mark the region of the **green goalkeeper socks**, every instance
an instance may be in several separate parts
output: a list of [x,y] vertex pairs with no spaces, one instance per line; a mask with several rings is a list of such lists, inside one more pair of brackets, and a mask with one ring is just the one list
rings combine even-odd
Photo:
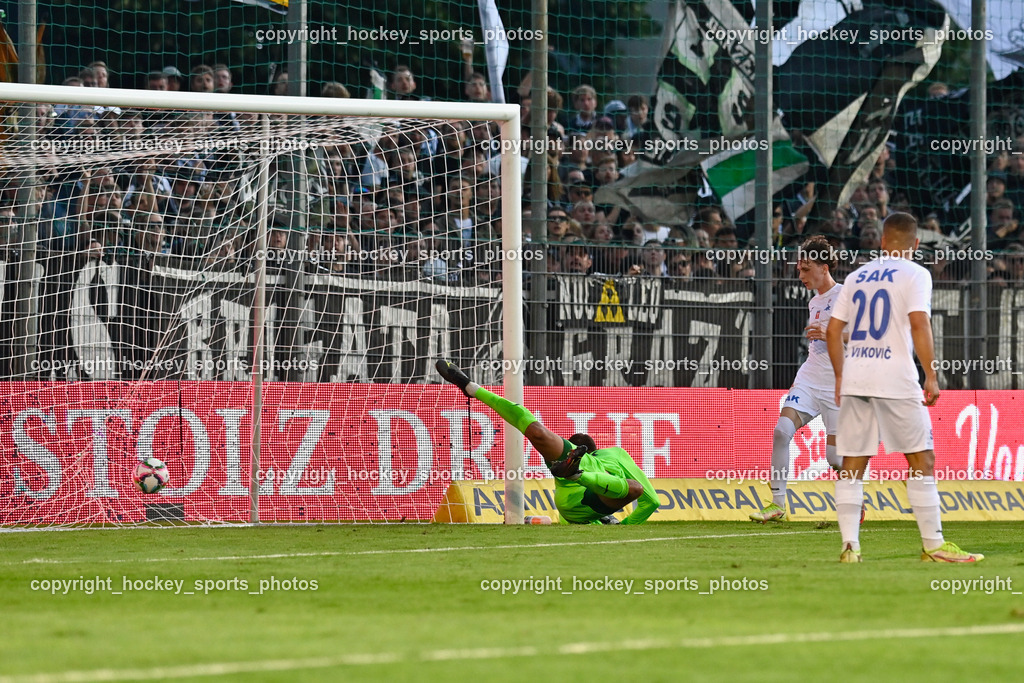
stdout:
[[524,434],[526,429],[538,419],[521,405],[516,404],[485,389],[481,388],[476,390],[475,397],[491,408],[507,422]]
[[623,498],[628,494],[629,486],[626,479],[601,471],[596,472],[588,471],[583,471],[577,482],[593,493],[614,499]]

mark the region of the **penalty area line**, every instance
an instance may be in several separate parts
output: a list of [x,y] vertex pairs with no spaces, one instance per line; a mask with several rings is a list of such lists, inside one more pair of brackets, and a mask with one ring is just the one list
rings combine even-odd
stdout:
[[286,659],[240,662],[228,662],[132,669],[102,669],[19,675],[0,675],[0,683],[84,683],[139,680],[158,680],[254,673],[409,663],[452,662],[559,655],[598,654],[623,650],[636,651],[686,649],[708,649],[749,646],[844,642],[874,640],[890,640],[1003,635],[1024,633],[1024,623],[948,627],[849,631],[845,632],[780,633],[694,638],[661,638],[569,643],[541,648],[535,646],[440,649],[406,653],[394,652],[355,654],[326,657]]
[[34,558],[18,561],[0,563],[0,566],[35,564],[57,565],[70,564],[116,564],[208,561],[212,562],[269,559],[288,559],[293,558],[382,555],[450,552],[508,549],[521,549],[621,544],[757,537],[769,537],[789,535],[821,534],[815,530],[771,532],[767,534],[762,531],[742,533],[597,540],[518,544],[455,546],[428,548],[382,549],[355,551],[330,551],[221,556],[153,558],[145,557],[131,559],[119,558],[92,559]]

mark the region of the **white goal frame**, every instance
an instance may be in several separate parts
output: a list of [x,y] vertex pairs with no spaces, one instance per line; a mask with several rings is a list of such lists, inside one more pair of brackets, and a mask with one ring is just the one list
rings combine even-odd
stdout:
[[[500,126],[502,201],[502,248],[507,255],[522,252],[522,181],[520,137],[520,109],[517,105],[301,97],[200,93],[0,83],[0,102],[32,104],[36,103],[131,107],[151,109],[219,111],[300,115],[393,118],[454,119],[498,122]],[[524,398],[523,379],[520,362],[524,356],[523,281],[522,259],[504,257],[502,265],[503,351],[505,372],[502,379],[506,399],[522,404]],[[506,422],[504,428],[505,490],[504,524],[524,524],[524,435]],[[259,523],[257,470],[260,447],[259,419],[253,419],[252,468],[249,485],[252,498],[250,523]],[[261,415],[261,366],[255,365],[253,375],[253,416]],[[266,245],[266,199],[264,195],[260,213],[257,240]],[[265,249],[258,266],[257,282],[265,286]],[[258,288],[256,303],[257,316],[264,314],[257,304],[262,303]]]

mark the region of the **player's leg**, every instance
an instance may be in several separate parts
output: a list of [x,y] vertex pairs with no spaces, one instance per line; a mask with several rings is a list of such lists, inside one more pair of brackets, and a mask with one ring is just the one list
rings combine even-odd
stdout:
[[[834,399],[830,396],[822,395],[819,397],[822,408],[821,416],[826,430],[826,459],[830,467],[837,472],[842,471],[843,458],[838,455],[836,440],[839,408],[834,403]],[[863,524],[865,517],[865,506],[862,505],[859,522]]]
[[837,450],[842,459],[842,466],[835,484],[835,496],[837,515],[842,541],[841,562],[861,562],[859,537],[861,512],[863,505],[863,479],[870,457],[877,452],[879,440],[878,423],[872,403],[873,399],[863,397],[845,396],[839,409],[837,424]]
[[545,427],[525,408],[485,389],[471,380],[461,369],[449,362],[441,360],[436,362],[435,366],[442,378],[459,387],[467,397],[476,398],[494,410],[504,420],[523,433],[548,464],[563,457],[573,450],[573,445]]
[[941,516],[941,505],[934,473],[934,453],[931,421],[927,409],[918,399],[904,400],[883,400],[880,412],[880,427],[883,440],[888,450],[905,452],[908,464],[907,495],[921,534],[922,544],[922,560],[940,562],[976,562],[984,559],[983,555],[964,551],[955,544],[944,540],[942,529]]
[[815,417],[816,413],[812,415],[804,410],[812,410],[810,396],[793,386],[787,396],[773,432],[771,460],[771,468],[769,480],[773,501],[760,511],[749,515],[751,520],[763,523],[770,521],[785,521],[787,517],[787,487],[789,471],[789,446],[796,431]]
[[836,437],[838,425],[838,418],[839,408],[834,404],[834,400],[830,397],[822,396],[820,401],[822,421],[825,427],[826,435],[826,458],[829,465],[834,470],[839,472],[842,468],[842,459],[838,454],[836,443]]

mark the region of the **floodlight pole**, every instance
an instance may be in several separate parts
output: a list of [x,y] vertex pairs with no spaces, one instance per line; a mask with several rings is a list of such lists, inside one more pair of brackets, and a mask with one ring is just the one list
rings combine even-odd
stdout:
[[[971,248],[973,256],[971,260],[971,277],[967,310],[967,341],[968,358],[983,359],[986,355],[987,319],[987,262],[979,257],[987,248],[986,188],[987,180],[986,166],[987,162],[984,145],[977,145],[970,154],[971,184],[970,204],[971,222]],[[979,37],[971,39],[970,56],[971,89],[969,106],[970,114],[970,133],[972,141],[983,139],[987,134],[986,108],[987,102],[986,41],[983,34],[987,18],[986,0],[972,0],[971,27]],[[969,388],[975,390],[986,390],[986,376],[979,364],[972,363],[969,373]]]
[[[773,199],[772,177],[773,173],[772,126],[773,116],[772,67],[771,33],[772,25],[772,2],[758,2],[756,8],[756,25],[760,34],[755,42],[754,102],[755,106],[755,140],[768,142],[758,146],[755,152],[755,235],[757,246],[770,254],[776,236],[772,233]],[[772,287],[773,265],[770,258],[755,259],[755,289],[754,332],[759,340],[758,350],[768,362],[757,366],[750,376],[751,388],[762,389],[772,388],[773,348],[773,294]]]
[[[38,206],[34,191],[36,184],[35,166],[29,166],[23,175],[17,194],[17,204],[21,211],[19,218],[21,225],[21,254],[18,271],[18,291],[14,346],[21,345],[22,352],[14,354],[12,361],[22,367],[10,367],[12,376],[33,377],[37,350],[37,314],[38,298],[33,290],[33,283],[37,268]],[[36,0],[20,0],[18,7],[18,82],[24,84],[36,83],[37,21]],[[19,136],[26,151],[32,151],[37,133],[36,122],[36,104],[25,102],[18,107],[18,127],[23,132]]]
[[[534,40],[532,54],[531,125],[532,150],[530,156],[531,218],[530,222],[532,242],[541,246],[541,258],[532,260],[530,291],[530,319],[532,328],[530,337],[531,355],[543,361],[549,356],[547,322],[548,318],[547,297],[548,282],[547,269],[547,194],[548,186],[547,171],[547,123],[548,113],[547,100],[548,78],[548,0],[533,0],[533,34],[539,37]],[[535,374],[533,381],[539,384],[548,384],[547,370]]]

